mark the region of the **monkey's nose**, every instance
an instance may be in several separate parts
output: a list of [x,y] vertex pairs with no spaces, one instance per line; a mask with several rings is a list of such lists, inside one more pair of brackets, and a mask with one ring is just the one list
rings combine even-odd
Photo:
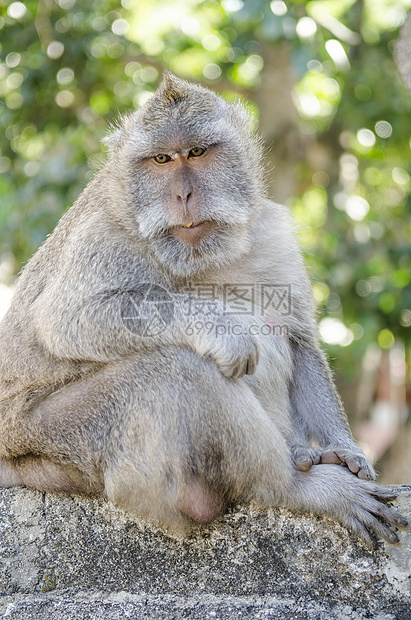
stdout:
[[192,191],[188,191],[190,192],[182,192],[177,194],[177,198],[178,202],[182,202],[180,203],[185,207],[187,206],[189,201],[192,196]]

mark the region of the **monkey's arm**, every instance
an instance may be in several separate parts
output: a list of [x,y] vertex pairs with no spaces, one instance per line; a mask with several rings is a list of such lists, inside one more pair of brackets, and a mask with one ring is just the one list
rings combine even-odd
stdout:
[[235,378],[254,373],[258,360],[258,350],[254,340],[250,335],[232,336],[224,326],[227,321],[222,308],[216,307],[212,315],[196,311],[195,321],[190,314],[187,295],[171,294],[159,287],[166,297],[146,298],[147,291],[138,288],[133,290],[117,290],[104,292],[84,299],[62,297],[52,291],[35,301],[34,320],[38,339],[53,356],[61,359],[84,360],[106,363],[140,351],[177,346],[191,349],[200,355],[212,358],[225,376]]
[[[290,390],[291,412],[293,425],[292,450],[297,467],[302,470],[308,470],[313,464],[324,463],[345,464],[362,479],[375,479],[376,475],[372,466],[353,439],[343,407],[334,385],[326,359],[318,347],[313,343],[293,341],[293,374]],[[309,440],[313,440],[319,444],[319,448],[309,446]]]

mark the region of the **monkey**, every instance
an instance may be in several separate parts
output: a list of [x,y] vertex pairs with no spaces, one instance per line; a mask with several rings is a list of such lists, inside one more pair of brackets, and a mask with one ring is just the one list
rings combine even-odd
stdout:
[[163,526],[170,532],[184,532],[195,524],[210,523],[231,504],[242,501],[326,515],[339,521],[371,546],[379,538],[398,543],[396,530],[408,524],[388,503],[396,494],[377,484],[373,466],[354,441],[326,359],[318,342],[316,313],[309,278],[288,208],[268,200],[263,162],[263,147],[247,110],[240,102],[229,103],[213,91],[166,72],[158,89],[141,108],[123,117],[106,140],[108,159],[20,273],[11,304],[0,326],[0,487],[24,486],[46,492],[79,493],[105,497],[123,510]]

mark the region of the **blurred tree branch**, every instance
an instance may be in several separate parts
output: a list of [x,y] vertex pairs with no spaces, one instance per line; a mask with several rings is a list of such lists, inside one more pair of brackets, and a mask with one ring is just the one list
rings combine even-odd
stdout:
[[411,90],[411,14],[410,14],[401,29],[400,34],[395,46],[395,57],[401,75],[407,87]]
[[50,19],[50,14],[54,4],[53,0],[40,0],[35,18],[35,25],[43,53],[46,53],[49,44],[55,39]]

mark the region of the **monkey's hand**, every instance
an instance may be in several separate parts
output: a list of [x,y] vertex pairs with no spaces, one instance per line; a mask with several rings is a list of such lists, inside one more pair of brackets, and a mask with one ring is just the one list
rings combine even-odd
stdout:
[[245,334],[225,334],[211,339],[206,343],[207,353],[217,365],[222,374],[229,378],[239,378],[246,374],[250,375],[255,372],[258,362],[259,354],[256,342],[251,335]]
[[376,480],[376,475],[373,467],[366,457],[359,450],[355,451],[347,448],[333,447],[317,447],[294,445],[291,450],[294,462],[300,471],[308,471],[313,465],[322,464],[336,464],[346,466],[361,479],[366,480]]

